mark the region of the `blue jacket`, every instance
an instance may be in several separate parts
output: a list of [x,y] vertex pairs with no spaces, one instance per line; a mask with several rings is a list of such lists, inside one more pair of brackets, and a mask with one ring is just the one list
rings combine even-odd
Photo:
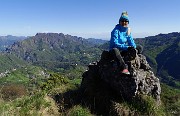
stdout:
[[132,47],[136,48],[136,43],[135,45],[134,38],[133,40],[131,33],[128,37],[127,33],[127,29],[129,28],[124,27],[119,24],[117,24],[114,29],[113,29],[111,33],[110,46],[109,50],[113,49],[114,48],[118,48],[120,50],[127,50],[128,46],[132,46]]

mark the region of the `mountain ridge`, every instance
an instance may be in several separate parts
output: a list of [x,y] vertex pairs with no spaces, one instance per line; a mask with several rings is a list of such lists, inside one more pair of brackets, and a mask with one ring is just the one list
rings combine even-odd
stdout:
[[179,43],[180,39],[180,33],[178,32],[171,32],[173,33],[163,34],[159,34],[155,36],[145,37],[147,38],[135,39],[135,40],[137,43],[143,45],[144,49],[143,55],[144,53],[148,61],[156,74],[165,82],[172,86],[177,86],[179,87],[174,80],[177,80],[177,82],[180,78],[180,73],[178,70],[180,67],[179,57],[180,51],[179,52],[180,47]]
[[16,55],[18,57],[28,62],[33,63],[37,65],[44,66],[44,64],[46,68],[50,67],[47,65],[54,62],[57,62],[49,68],[55,68],[58,70],[57,68],[67,68],[72,64],[77,64],[86,65],[91,62],[97,59],[96,55],[97,56],[101,53],[101,49],[97,49],[97,47],[99,43],[95,43],[96,39],[94,41],[91,39],[85,39],[81,37],[73,36],[69,35],[65,35],[62,33],[37,33],[36,35],[19,42],[15,42],[12,46],[9,46],[6,50],[7,53],[12,53]]
[[21,41],[27,38],[28,37],[22,36],[18,36],[9,35],[5,36],[0,36],[0,51],[2,51],[6,49],[6,47],[7,47],[15,42],[20,41]]

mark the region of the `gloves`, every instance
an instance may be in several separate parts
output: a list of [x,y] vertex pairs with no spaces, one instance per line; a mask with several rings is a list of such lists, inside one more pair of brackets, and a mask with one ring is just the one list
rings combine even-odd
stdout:
[[133,49],[135,48],[132,46],[128,46],[128,51],[132,50]]
[[136,49],[134,47],[130,46],[128,48],[128,56],[130,60],[131,60],[135,59],[136,55]]

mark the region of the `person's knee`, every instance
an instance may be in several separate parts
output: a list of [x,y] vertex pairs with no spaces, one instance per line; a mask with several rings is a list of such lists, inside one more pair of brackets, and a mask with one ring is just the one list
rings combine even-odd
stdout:
[[112,49],[115,54],[118,55],[120,54],[120,52],[118,48],[114,48]]

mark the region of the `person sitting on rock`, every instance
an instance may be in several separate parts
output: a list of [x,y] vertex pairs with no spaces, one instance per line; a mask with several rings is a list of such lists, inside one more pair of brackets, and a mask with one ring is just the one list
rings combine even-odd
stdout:
[[118,67],[119,65],[122,70],[122,73],[125,74],[130,74],[130,71],[129,73],[128,68],[123,59],[121,55],[121,52],[131,50],[136,48],[136,45],[133,38],[131,34],[131,31],[129,27],[128,26],[129,22],[128,13],[125,11],[124,13],[123,11],[119,20],[119,25],[118,23],[112,31],[111,34],[110,45],[109,52],[111,56],[112,57],[117,61]]

